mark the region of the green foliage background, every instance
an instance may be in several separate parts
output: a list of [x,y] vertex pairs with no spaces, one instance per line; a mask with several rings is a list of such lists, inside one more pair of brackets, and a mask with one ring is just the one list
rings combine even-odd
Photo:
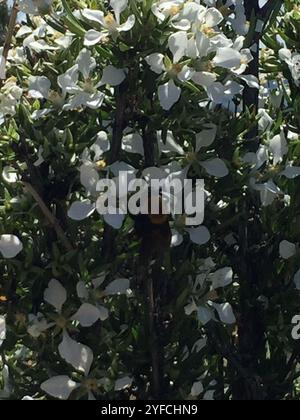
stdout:
[[[158,103],[150,103],[148,99],[155,83],[154,74],[145,68],[143,80],[136,79],[135,72],[139,75],[139,62],[136,58],[147,54],[159,45],[165,50],[166,33],[163,25],[159,28],[153,18],[139,24],[132,35],[123,36],[121,53],[117,46],[95,50],[98,65],[111,61],[118,68],[128,67],[132,76],[128,91],[128,103],[141,102],[127,112],[126,119],[139,126],[146,124],[149,131],[171,129],[180,145],[190,138],[190,126],[196,132],[202,129],[204,122],[214,122],[218,127],[218,136],[215,148],[226,161],[231,175],[218,181],[209,177],[196,165],[191,169],[191,178],[204,177],[208,188],[214,192],[206,212],[206,225],[212,233],[212,241],[202,248],[185,241],[180,247],[169,250],[167,292],[160,307],[161,324],[159,333],[164,356],[164,379],[162,397],[169,399],[191,399],[191,386],[201,377],[205,392],[213,390],[215,399],[299,399],[298,379],[299,371],[298,359],[300,344],[291,338],[292,317],[299,312],[299,295],[292,280],[299,267],[299,251],[291,260],[283,261],[279,256],[279,243],[285,239],[299,244],[300,224],[300,188],[298,179],[288,180],[279,175],[284,166],[276,168],[267,165],[256,174],[263,183],[271,179],[292,198],[290,206],[285,206],[282,200],[275,200],[271,206],[262,207],[258,193],[246,187],[253,173],[241,157],[254,146],[247,134],[257,124],[257,118],[250,108],[238,116],[223,110],[212,112],[198,109],[199,91],[185,90],[180,103],[169,113],[162,113]],[[8,298],[0,304],[0,314],[6,314],[7,338],[1,348],[0,370],[6,365],[9,369],[9,399],[20,399],[26,395],[45,398],[39,386],[51,376],[67,374],[83,386],[72,395],[74,399],[86,398],[87,386],[80,374],[58,357],[57,349],[61,339],[59,326],[35,339],[27,335],[28,314],[39,312],[43,302],[43,293],[52,277],[61,280],[69,295],[66,318],[76,311],[80,303],[76,294],[76,283],[81,280],[88,284],[103,272],[107,273],[104,286],[117,277],[130,278],[134,296],[129,299],[124,296],[104,298],[111,317],[89,328],[82,329],[69,325],[73,338],[94,350],[94,362],[91,377],[101,381],[96,393],[97,399],[151,398],[151,340],[148,329],[148,310],[145,284],[138,282],[140,242],[135,232],[133,219],[128,218],[122,229],[114,234],[111,252],[106,256],[104,240],[106,227],[97,214],[80,223],[68,219],[67,212],[71,203],[85,194],[80,182],[78,169],[83,150],[91,145],[103,122],[114,117],[116,103],[106,104],[97,112],[86,109],[82,112],[72,111],[63,114],[56,110],[42,120],[32,121],[31,114],[40,107],[40,102],[24,97],[15,116],[0,128],[0,171],[7,165],[15,166],[24,181],[33,185],[49,208],[54,212],[74,249],[67,250],[22,182],[10,184],[3,181],[0,185],[0,235],[9,232],[21,238],[25,249],[15,260],[0,259],[0,294]],[[278,17],[271,21],[263,38],[264,45],[270,50],[267,59],[261,61],[261,72],[270,85],[275,81],[283,90],[284,98],[278,108],[269,103],[268,111],[274,120],[272,135],[279,134],[281,126],[300,135],[299,102],[299,87],[295,86],[288,69],[278,58],[278,52],[282,45],[278,35],[293,49],[300,50],[300,21],[299,2],[285,0]],[[214,321],[203,327],[196,316],[186,316],[184,308],[191,293],[191,282],[197,277],[205,259],[212,256],[217,267],[231,266],[234,270],[235,285],[218,292],[218,302],[230,301],[238,320],[237,325],[229,326]],[[26,86],[30,74],[46,74],[55,86],[57,76],[71,67],[83,44],[79,32],[69,48],[58,53],[44,52],[38,57],[28,54],[28,63],[12,67],[10,75]],[[300,164],[300,137],[289,143],[288,159]],[[134,378],[134,386],[119,392],[114,389],[115,381],[126,374]],[[135,154],[129,158],[120,152],[119,158],[142,170],[145,163]],[[86,5],[97,6],[98,1],[68,1],[69,8]],[[45,162],[39,167],[34,166],[38,150],[42,145]],[[67,14],[60,23],[74,31],[74,23]],[[195,342],[207,337],[207,345],[198,352],[194,349]],[[238,242],[230,246],[224,238],[232,234]],[[104,299],[96,293],[91,297],[96,303]],[[223,199],[228,205],[221,209],[216,204]],[[289,86],[283,83],[282,74],[289,81]],[[144,109],[140,116],[136,109]],[[49,318],[54,316],[47,308]]]

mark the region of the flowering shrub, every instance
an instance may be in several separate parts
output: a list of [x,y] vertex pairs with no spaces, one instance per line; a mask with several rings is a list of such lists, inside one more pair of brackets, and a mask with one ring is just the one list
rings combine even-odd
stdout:
[[[268,1],[264,6],[241,0],[86,0],[82,1],[22,0],[15,2],[4,48],[0,49],[0,156],[2,172],[0,218],[0,339],[1,399],[180,399],[297,399],[297,343],[291,338],[292,319],[298,310],[300,283],[298,257],[299,214],[298,179],[300,175],[299,148],[299,82],[300,78],[299,1]],[[118,191],[115,212],[102,214],[98,207],[107,199],[99,187],[99,181],[111,179],[126,187],[131,182],[160,180],[164,183],[185,179],[205,181],[205,216],[203,224],[189,227],[185,215],[131,216],[121,211],[122,191]]]

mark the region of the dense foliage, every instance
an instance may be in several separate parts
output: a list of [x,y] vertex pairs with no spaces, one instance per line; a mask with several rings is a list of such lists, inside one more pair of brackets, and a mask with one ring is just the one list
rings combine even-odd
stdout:
[[[13,5],[21,12],[15,25],[7,25],[0,55],[0,157],[1,171],[0,198],[0,368],[0,399],[146,399],[150,398],[224,400],[298,399],[299,341],[292,338],[293,319],[299,312],[300,269],[299,265],[300,203],[299,198],[300,154],[300,52],[300,2],[271,0],[259,6],[258,1],[228,0],[38,0],[20,0]],[[158,225],[149,218],[97,213],[97,204],[102,197],[96,187],[102,178],[119,179],[125,171],[130,179],[205,179],[205,219],[202,226],[185,226],[185,216],[171,218]]]

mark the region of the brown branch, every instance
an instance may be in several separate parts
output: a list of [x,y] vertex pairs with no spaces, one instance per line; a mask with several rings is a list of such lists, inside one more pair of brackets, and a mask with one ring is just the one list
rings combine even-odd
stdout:
[[[8,57],[8,55],[10,48],[12,39],[16,24],[18,12],[17,1],[15,0],[12,9],[9,23],[8,28],[8,30],[3,49],[2,57],[3,57],[5,65]],[[0,81],[0,88],[3,83],[3,81]]]
[[59,223],[59,222],[49,209],[45,203],[42,198],[32,185],[30,183],[23,181],[23,184],[28,193],[32,196],[38,205],[47,220],[54,229],[58,237],[68,252],[73,251],[74,249],[71,243],[65,234]]

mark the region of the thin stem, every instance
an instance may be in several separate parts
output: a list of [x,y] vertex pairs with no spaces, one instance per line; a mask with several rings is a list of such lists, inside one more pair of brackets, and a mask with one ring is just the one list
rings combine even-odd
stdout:
[[38,205],[44,215],[48,221],[53,227],[58,237],[68,252],[72,251],[74,249],[71,243],[65,234],[59,223],[59,222],[49,209],[39,194],[31,184],[27,182],[23,182],[23,184],[25,188],[31,195],[34,199]]

